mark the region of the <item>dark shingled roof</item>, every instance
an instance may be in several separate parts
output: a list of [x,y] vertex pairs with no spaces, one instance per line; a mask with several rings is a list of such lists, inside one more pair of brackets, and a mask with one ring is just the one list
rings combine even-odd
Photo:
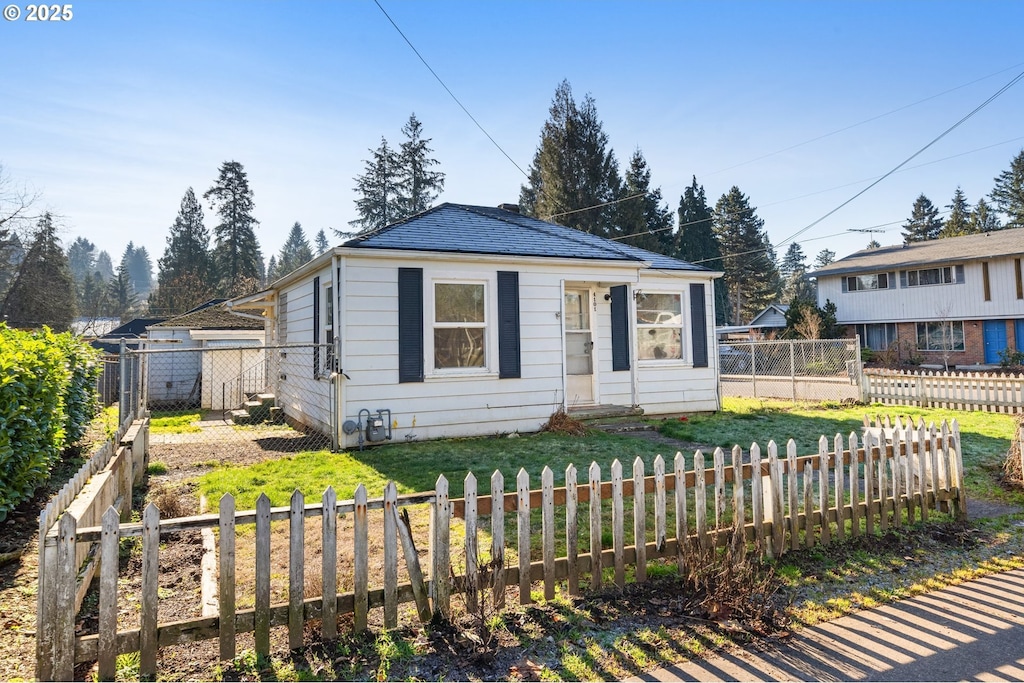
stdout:
[[265,323],[261,320],[236,314],[230,311],[222,304],[218,304],[199,308],[189,312],[153,325],[153,327],[183,327],[191,329],[238,330],[262,330]]
[[652,269],[679,271],[709,271],[709,269],[677,259],[633,247],[574,229],[528,217],[512,211],[495,208],[444,203],[427,211],[345,242],[343,247],[423,251],[491,255],[523,256],[571,259],[592,259],[633,262],[649,262]]
[[915,266],[960,263],[972,260],[1024,254],[1024,229],[1018,228],[914,243],[861,250],[810,273],[814,277],[903,268]]

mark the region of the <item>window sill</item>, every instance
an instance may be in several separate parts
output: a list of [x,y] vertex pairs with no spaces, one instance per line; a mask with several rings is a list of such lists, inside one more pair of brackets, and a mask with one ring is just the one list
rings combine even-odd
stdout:
[[480,371],[468,372],[438,373],[424,375],[424,382],[468,381],[498,379],[500,375],[496,372],[492,372],[485,369]]
[[681,359],[638,359],[638,366],[643,367],[670,368],[678,367],[681,368],[693,368],[692,362]]

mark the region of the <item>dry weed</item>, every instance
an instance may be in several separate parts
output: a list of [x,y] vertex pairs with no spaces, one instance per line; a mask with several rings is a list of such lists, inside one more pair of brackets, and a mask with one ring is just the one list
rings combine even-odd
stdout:
[[563,407],[559,407],[550,417],[548,422],[541,429],[541,431],[574,436],[585,436],[587,433],[587,428],[582,422],[568,415]]

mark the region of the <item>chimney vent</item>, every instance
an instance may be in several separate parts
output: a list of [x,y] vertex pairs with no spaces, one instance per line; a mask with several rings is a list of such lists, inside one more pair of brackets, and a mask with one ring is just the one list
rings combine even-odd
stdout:
[[499,209],[515,213],[520,213],[520,208],[518,203],[503,203],[498,205]]

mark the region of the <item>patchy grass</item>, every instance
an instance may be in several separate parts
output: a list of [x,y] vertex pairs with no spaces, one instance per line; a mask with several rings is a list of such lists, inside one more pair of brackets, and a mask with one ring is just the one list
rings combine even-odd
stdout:
[[156,411],[152,413],[150,420],[150,429],[152,434],[174,434],[197,433],[202,432],[201,428],[191,423],[200,421],[201,415],[198,410],[181,410],[177,411]]
[[927,423],[956,418],[960,424],[965,472],[965,484],[969,496],[1024,505],[1024,495],[1007,491],[999,486],[998,475],[1014,434],[1015,416],[993,413],[878,405],[840,406],[833,404],[794,404],[790,402],[734,398],[724,398],[722,411],[716,414],[688,416],[685,421],[668,419],[658,422],[659,431],[666,436],[688,442],[730,448],[737,443],[745,448],[755,441],[764,449],[770,439],[782,447],[792,437],[801,455],[816,452],[819,437],[823,435],[830,438],[839,433],[846,437],[852,432],[860,433],[865,415],[910,416],[915,422],[921,417]]

